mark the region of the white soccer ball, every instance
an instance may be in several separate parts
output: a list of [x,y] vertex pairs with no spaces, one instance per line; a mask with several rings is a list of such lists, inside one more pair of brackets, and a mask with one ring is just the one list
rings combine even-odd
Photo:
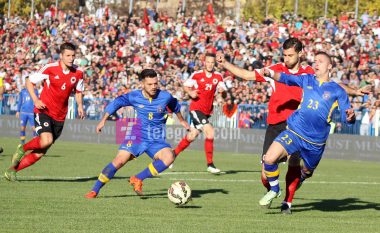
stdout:
[[186,183],[183,181],[177,181],[170,186],[168,190],[168,197],[171,202],[179,206],[184,205],[190,201],[191,199],[191,190],[187,183]]

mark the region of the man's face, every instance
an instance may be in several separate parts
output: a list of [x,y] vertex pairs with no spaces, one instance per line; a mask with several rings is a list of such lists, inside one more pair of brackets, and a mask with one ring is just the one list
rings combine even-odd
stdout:
[[299,61],[300,53],[302,52],[296,52],[294,48],[288,48],[290,49],[285,49],[283,52],[284,62],[287,68],[290,69],[294,68]]
[[142,81],[142,85],[143,89],[149,96],[154,97],[156,95],[158,88],[158,78],[156,77],[147,77]]
[[314,66],[315,74],[318,76],[323,75],[329,72],[329,71],[332,67],[332,66],[329,60],[325,55],[320,54],[315,57]]
[[213,71],[215,64],[215,59],[214,57],[206,56],[205,61],[205,67],[206,71],[211,72]]
[[72,67],[73,65],[73,64],[75,57],[75,51],[66,49],[60,54],[60,58],[63,63],[68,67]]

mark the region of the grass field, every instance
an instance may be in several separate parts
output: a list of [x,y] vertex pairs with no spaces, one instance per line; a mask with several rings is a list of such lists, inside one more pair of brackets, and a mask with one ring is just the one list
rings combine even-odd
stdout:
[[[188,151],[183,153],[175,163],[174,168],[153,179],[149,179],[144,182],[145,198],[140,198],[135,195],[128,183],[128,178],[144,168],[149,163],[148,156],[144,155],[137,160],[128,164],[117,173],[115,178],[102,189],[98,199],[88,200],[83,197],[91,188],[104,166],[112,160],[117,150],[118,145],[100,145],[58,141],[44,158],[33,166],[19,173],[20,182],[10,183],[1,178],[0,185],[0,232],[180,232],[304,232],[362,232],[380,232],[380,163],[323,159],[315,175],[305,183],[296,195],[293,205],[293,215],[282,215],[279,210],[281,200],[276,199],[270,210],[259,208],[258,201],[264,193],[260,178],[260,167],[257,156],[243,154],[215,153],[215,163],[227,173],[217,176],[206,173],[204,153],[200,151]],[[166,190],[176,180],[185,180],[193,190],[193,201],[181,208],[177,208],[167,200]],[[0,144],[5,150],[0,157],[0,170],[5,171],[19,140],[0,137]],[[284,182],[286,166],[281,165],[282,174],[280,178]],[[285,186],[282,181],[281,188]]]

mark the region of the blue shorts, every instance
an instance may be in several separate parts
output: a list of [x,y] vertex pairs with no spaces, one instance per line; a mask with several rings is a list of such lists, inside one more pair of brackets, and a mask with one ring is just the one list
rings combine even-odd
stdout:
[[280,143],[285,149],[289,155],[296,154],[294,153],[299,152],[301,158],[302,158],[307,169],[312,171],[316,168],[320,161],[322,157],[324,151],[325,145],[319,145],[311,143],[306,141],[289,130],[284,130],[280,135],[276,137],[275,141]]
[[134,144],[133,143],[133,142],[126,144],[121,144],[119,148],[119,150],[124,150],[129,152],[137,158],[138,157],[145,152],[149,157],[153,159],[155,154],[164,148],[171,148],[171,145],[167,143],[164,141],[152,141],[154,142],[141,141],[141,142]]
[[35,126],[34,121],[34,113],[20,113],[19,118],[20,116],[20,126],[21,126],[25,127],[29,121],[29,125],[33,127]]

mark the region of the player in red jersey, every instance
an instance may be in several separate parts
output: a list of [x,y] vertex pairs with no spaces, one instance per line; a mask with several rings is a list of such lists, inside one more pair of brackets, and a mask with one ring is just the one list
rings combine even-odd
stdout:
[[[268,126],[266,130],[262,156],[265,155],[273,141],[280,133],[286,129],[286,119],[297,109],[302,97],[302,88],[286,85],[260,75],[259,70],[251,71],[245,70],[234,65],[224,60],[224,56],[221,53],[217,55],[217,62],[223,65],[225,69],[229,70],[233,74],[246,80],[251,80],[259,82],[270,82],[273,92],[271,98],[270,96],[268,107],[269,111],[267,120]],[[296,38],[288,38],[283,45],[283,52],[284,62],[270,66],[269,68],[276,72],[283,72],[287,74],[292,74],[297,75],[304,74],[314,74],[314,70],[309,66],[302,66],[300,60],[302,54],[303,44]],[[291,205],[295,192],[299,186],[301,174],[301,165],[299,155],[293,155],[289,157],[288,164],[288,170],[286,176],[286,194],[281,207],[281,212],[285,214],[291,214]],[[344,85],[340,84],[350,95],[363,95],[362,91],[352,89]],[[268,191],[271,189],[262,167],[261,181]]]
[[207,53],[205,59],[204,69],[193,73],[191,77],[184,82],[184,90],[192,99],[190,106],[190,117],[192,122],[190,131],[180,142],[173,152],[177,155],[184,150],[196,139],[199,134],[203,131],[205,135],[205,143],[204,145],[207,162],[207,171],[214,174],[220,174],[220,170],[216,168],[213,162],[213,152],[214,130],[208,119],[210,118],[213,108],[213,103],[216,91],[223,92],[227,89],[223,81],[223,76],[219,73],[214,71],[215,61],[215,54]]
[[[84,113],[82,103],[83,79],[83,72],[73,65],[76,47],[70,43],[65,43],[60,46],[60,61],[46,65],[38,72],[31,75],[26,81],[26,86],[35,106],[34,110],[36,131],[39,136],[35,137],[24,145],[20,144],[12,158],[12,163],[10,167],[5,173],[5,178],[10,181],[17,181],[16,173],[21,170],[35,163],[46,153],[49,148],[60,135],[63,129],[65,119],[68,109],[68,102],[70,95],[75,88],[76,92],[75,96],[78,106],[78,113],[80,118],[84,118]],[[33,85],[43,80],[44,85],[39,99],[35,94]],[[26,151],[31,151],[29,154],[25,155]]]

